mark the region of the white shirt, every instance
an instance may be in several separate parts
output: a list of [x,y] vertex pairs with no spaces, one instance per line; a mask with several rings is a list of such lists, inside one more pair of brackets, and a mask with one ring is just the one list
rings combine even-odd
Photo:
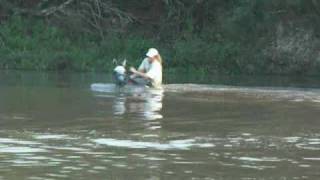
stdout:
[[145,58],[141,64],[138,69],[140,72],[142,69],[151,80],[151,84],[155,87],[161,87],[162,81],[162,67],[161,63],[156,60],[151,63],[149,62],[148,58]]

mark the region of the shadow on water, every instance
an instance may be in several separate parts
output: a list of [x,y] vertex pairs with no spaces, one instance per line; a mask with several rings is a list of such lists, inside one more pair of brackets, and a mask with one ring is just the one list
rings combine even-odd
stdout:
[[[227,86],[264,87],[282,87],[305,88],[320,88],[319,81],[320,81],[319,77],[289,76],[263,76],[235,75],[230,76],[228,75],[200,75],[193,72],[177,72],[173,73],[164,74],[164,80],[165,84],[183,84],[185,83],[202,84],[229,85]],[[30,71],[0,71],[0,85],[18,85],[16,84],[27,86],[43,86],[66,85],[76,87],[87,87],[94,82],[107,83],[111,82],[112,78],[109,73],[86,73],[62,72],[46,72],[42,73]]]

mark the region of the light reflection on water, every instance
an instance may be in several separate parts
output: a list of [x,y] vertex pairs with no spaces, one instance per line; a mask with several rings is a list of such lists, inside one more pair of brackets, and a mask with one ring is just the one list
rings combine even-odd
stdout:
[[[33,135],[27,141],[19,138],[10,137],[1,139],[0,154],[1,162],[0,169],[4,170],[9,166],[11,170],[17,168],[26,168],[31,167],[35,169],[43,167],[56,167],[42,177],[46,177],[50,174],[55,174],[55,177],[66,177],[70,178],[70,175],[78,175],[103,174],[115,169],[139,170],[145,169],[160,168],[161,164],[171,164],[172,167],[182,165],[190,169],[184,171],[183,174],[191,174],[200,170],[195,165],[230,168],[235,168],[239,171],[247,169],[262,171],[274,170],[285,165],[297,170],[301,168],[313,170],[319,168],[319,164],[320,158],[318,153],[320,141],[320,135],[311,138],[307,137],[278,137],[274,136],[266,137],[260,137],[252,134],[224,137],[196,137],[192,139],[176,140],[171,140],[159,142],[154,142],[112,139],[93,135],[81,133],[81,137],[77,132],[69,132],[71,135],[48,134],[50,133],[43,134],[35,132],[21,132]],[[292,152],[298,152],[302,150],[305,151],[305,155],[300,156],[292,156]],[[178,173],[173,169],[164,173],[168,175]],[[0,131],[2,136],[12,134],[12,132]],[[193,151],[201,153],[196,156],[190,156]],[[20,133],[14,132],[14,134],[20,137]],[[276,151],[285,151],[282,153],[273,153]],[[23,176],[31,177],[26,172]],[[265,152],[260,152],[261,148]],[[304,148],[299,147],[303,144]],[[284,153],[288,150],[290,153]]]
[[162,107],[162,102],[164,94],[164,90],[160,89],[151,89],[143,87],[135,86],[128,86],[121,88],[116,87],[112,84],[91,84],[91,90],[95,92],[101,92],[95,95],[101,98],[113,98],[113,105],[112,105],[115,116],[121,116],[127,113],[130,114],[136,114],[140,115],[140,118],[147,120],[152,120],[161,119],[164,117],[160,114]]
[[0,124],[0,179],[129,179],[198,179],[318,179],[320,175],[320,145],[319,122],[317,118],[320,114],[318,100],[320,93],[315,89],[245,88],[205,85],[166,85],[163,90],[152,90],[138,87],[134,88],[118,89],[110,84],[103,84],[99,86],[82,88],[62,87],[36,87],[14,86],[0,88]]
[[195,143],[195,139],[180,140],[176,140],[170,141],[166,144],[162,143],[150,142],[146,142],[127,140],[121,140],[105,138],[103,139],[95,139],[94,142],[98,144],[115,147],[120,147],[138,149],[145,149],[166,150],[188,150],[192,147],[204,147],[208,148],[210,147],[214,147],[214,144],[208,143],[202,143],[204,144],[199,143]]

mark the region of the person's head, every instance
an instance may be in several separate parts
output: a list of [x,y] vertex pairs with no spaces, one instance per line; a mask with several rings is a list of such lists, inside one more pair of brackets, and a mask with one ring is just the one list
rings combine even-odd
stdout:
[[162,59],[157,49],[153,48],[150,48],[146,54],[146,55],[148,58],[149,62],[154,62],[152,61],[157,60],[161,63],[162,63]]

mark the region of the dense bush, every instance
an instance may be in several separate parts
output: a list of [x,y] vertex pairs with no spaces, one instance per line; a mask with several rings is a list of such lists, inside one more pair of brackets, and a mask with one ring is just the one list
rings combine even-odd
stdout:
[[0,68],[13,69],[60,70],[93,71],[107,71],[111,69],[112,58],[122,59],[126,57],[129,61],[129,65],[138,65],[148,47],[156,47],[161,51],[166,69],[183,69],[205,73],[250,74],[318,74],[320,66],[319,62],[320,28],[320,5],[317,1],[293,0],[211,0],[152,0],[130,1],[121,0],[117,1],[109,0],[60,0],[56,1],[36,0],[25,1],[15,0],[11,1],[5,0],[0,4]]

